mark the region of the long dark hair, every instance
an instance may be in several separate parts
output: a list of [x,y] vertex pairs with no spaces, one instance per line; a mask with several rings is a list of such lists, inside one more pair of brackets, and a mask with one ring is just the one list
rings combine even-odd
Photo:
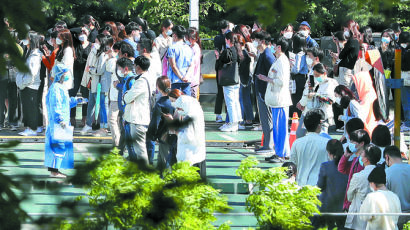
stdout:
[[349,100],[357,100],[357,99],[353,92],[345,86],[343,85],[338,85],[334,90],[334,92],[342,96],[343,98],[343,96],[347,96],[351,99]]
[[342,144],[339,140],[335,139],[332,139],[328,141],[326,148],[327,152],[335,158],[333,160],[335,164],[337,166],[340,160],[344,153]]
[[198,30],[194,27],[189,27],[188,30],[187,37],[190,39],[195,40],[195,42],[200,46],[198,47],[202,48],[201,43],[199,36]]
[[28,58],[32,52],[33,50],[41,48],[40,47],[40,41],[41,37],[39,36],[37,32],[33,31],[29,31],[28,34],[29,44],[29,48],[26,52],[24,56],[26,58]]
[[225,37],[225,38],[231,42],[235,48],[239,57],[240,60],[243,60],[244,56],[243,55],[242,49],[240,43],[241,37],[242,36],[238,34],[234,34],[233,32],[228,32]]
[[59,37],[62,41],[62,44],[59,45],[59,49],[56,55],[56,59],[59,61],[61,61],[63,59],[64,53],[65,48],[70,47],[72,48],[73,54],[74,59],[76,59],[75,50],[73,45],[73,41],[72,36],[70,30],[66,29],[62,29],[64,30],[60,30],[57,36],[58,39]]
[[297,54],[298,53],[305,50],[307,46],[306,39],[302,34],[298,33],[297,33],[292,37],[293,47],[293,53]]
[[[96,56],[98,57],[103,53],[107,52],[111,47],[113,43],[113,41],[112,36],[108,36],[103,34],[100,34],[96,37],[100,43],[100,47],[97,51],[97,52]],[[111,45],[110,43],[111,40]]]
[[90,15],[86,15],[83,19],[83,24],[87,25],[91,23],[96,29],[97,31],[100,30],[100,26],[98,22],[99,21],[97,21],[93,18],[94,17]]

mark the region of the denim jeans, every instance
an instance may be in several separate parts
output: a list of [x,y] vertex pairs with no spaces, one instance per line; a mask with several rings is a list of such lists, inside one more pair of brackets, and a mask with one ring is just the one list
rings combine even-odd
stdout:
[[407,127],[410,127],[410,87],[408,86],[404,86],[401,90],[401,95],[403,111],[404,116],[402,119]]
[[[87,111],[86,125],[91,126],[95,115],[95,108],[97,93],[92,93],[90,92],[88,104]],[[105,95],[104,93],[100,93],[100,107],[98,119],[97,123],[101,122],[100,121],[100,119],[102,123],[107,123],[107,116],[105,104]]]
[[171,85],[171,89],[178,89],[182,91],[185,95],[189,95],[190,96],[191,94],[190,83],[174,83]]
[[252,121],[254,118],[253,110],[253,106],[251,98],[251,90],[252,84],[250,84],[247,86],[246,87],[241,84],[240,87],[240,101],[243,119],[244,121],[248,120]]
[[229,86],[223,86],[223,89],[225,101],[226,104],[229,117],[229,121],[235,123],[242,121],[242,117],[241,108],[239,100],[239,84],[235,85]]

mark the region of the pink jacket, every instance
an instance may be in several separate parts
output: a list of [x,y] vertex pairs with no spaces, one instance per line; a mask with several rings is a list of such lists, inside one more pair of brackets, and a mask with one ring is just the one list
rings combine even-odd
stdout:
[[349,188],[350,182],[353,175],[353,174],[361,171],[365,168],[364,167],[360,165],[358,161],[359,157],[356,157],[351,161],[343,155],[340,160],[338,166],[338,171],[344,174],[348,175],[348,182],[347,184],[345,198],[344,196],[343,210],[348,210],[351,203],[347,199],[347,195],[346,195]]

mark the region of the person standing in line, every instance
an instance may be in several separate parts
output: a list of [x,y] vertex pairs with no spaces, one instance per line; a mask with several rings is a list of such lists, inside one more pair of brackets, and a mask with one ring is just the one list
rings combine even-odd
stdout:
[[319,48],[319,46],[317,42],[310,36],[311,34],[311,28],[307,21],[303,21],[300,25],[299,28],[299,33],[301,33],[306,39],[307,48],[311,48],[314,47]]
[[67,176],[59,171],[59,169],[70,169],[74,168],[74,162],[73,141],[68,139],[64,140],[57,137],[58,132],[62,132],[62,129],[66,129],[70,124],[70,109],[80,103],[86,103],[88,100],[81,98],[69,97],[68,91],[65,87],[63,83],[69,80],[69,73],[70,69],[63,64],[58,64],[53,67],[52,75],[54,82],[49,89],[46,98],[47,111],[49,120],[46,132],[45,145],[45,155],[44,164],[51,173],[50,177],[60,178],[64,178]]
[[119,148],[120,144],[120,135],[121,137],[120,127],[121,123],[120,122],[118,102],[118,89],[114,85],[114,83],[119,81],[116,71],[117,56],[120,48],[120,42],[118,42],[113,45],[112,51],[109,55],[109,59],[107,61],[106,71],[113,73],[111,75],[111,80],[110,87],[108,95],[108,108],[109,106],[108,122],[110,127],[111,135],[112,133],[113,146]]
[[[360,213],[401,213],[400,202],[399,197],[393,192],[388,190],[386,186],[386,173],[383,168],[379,167],[375,167],[371,172],[367,178],[372,192],[367,195],[362,204],[360,208]],[[392,230],[397,229],[398,216],[386,216],[375,215],[373,216],[360,216],[361,220],[367,222],[366,230],[377,230],[375,229]]]
[[[148,71],[150,64],[149,59],[143,56],[138,56],[135,60],[135,72],[137,76],[133,78],[134,82],[129,89],[127,82],[125,85],[125,92],[124,90],[122,99],[125,105],[124,114],[124,127],[127,138],[126,139],[126,143],[129,155],[129,160],[135,162],[141,160],[147,165],[149,162],[146,145],[146,137],[147,127],[150,122],[150,94],[149,79],[150,77]],[[125,76],[130,74],[130,70],[119,67],[120,73]]]
[[176,130],[178,134],[177,149],[177,153],[176,157],[178,162],[188,161],[192,166],[199,168],[199,173],[202,179],[206,180],[206,152],[205,129],[204,115],[201,106],[197,100],[191,96],[183,95],[176,89],[174,89],[168,94],[172,105],[178,112],[178,118],[174,118],[171,114],[165,114],[164,117],[168,122],[172,122],[175,119],[179,119],[183,121],[192,120],[188,123],[187,127]]
[[[395,193],[399,198],[401,206],[401,211],[404,213],[410,213],[410,164],[403,163],[400,151],[400,149],[395,146],[387,146],[384,151],[385,161],[388,168],[385,170],[386,174],[386,185],[387,189]],[[404,224],[410,221],[410,216],[400,216],[398,221],[398,225],[399,229],[402,229]]]
[[75,50],[74,49],[72,36],[70,30],[66,29],[62,29],[64,30],[60,30],[57,36],[56,40],[56,44],[57,44],[59,48],[56,55],[55,65],[58,64],[64,64],[68,68],[70,69],[69,76],[69,80],[65,82],[64,83],[67,89],[69,90],[73,88],[74,86],[74,80],[73,76],[74,70],[73,71],[74,65],[74,61],[76,58]]
[[[321,189],[322,193],[320,194],[319,199],[322,204],[319,210],[322,213],[343,213],[343,199],[345,195],[346,188],[348,179],[347,175],[340,173],[337,168],[341,157],[343,156],[343,148],[342,144],[339,140],[333,139],[328,141],[326,148],[328,155],[329,161],[325,162],[321,164],[317,186]],[[345,216],[334,217],[332,216],[322,216],[317,218],[311,223],[316,227],[322,227],[326,226],[331,229],[335,227],[343,230],[346,218]]]
[[192,62],[191,66],[188,71],[187,75],[190,76],[191,82],[190,89],[191,87],[191,93],[190,95],[198,100],[199,100],[199,89],[201,78],[201,65],[202,61],[201,42],[199,36],[198,30],[194,27],[190,27],[188,30],[188,33],[186,38],[186,42],[189,47],[191,47],[193,54]]
[[139,42],[140,38],[141,29],[139,25],[134,22],[131,22],[125,26],[126,37],[123,41],[131,45],[134,50],[134,58],[138,57],[139,55],[137,48],[137,43]]
[[167,49],[171,46],[173,41],[172,37],[172,33],[173,23],[170,19],[166,19],[162,22],[160,31],[161,31],[160,35],[156,38],[155,37],[154,43],[157,51],[158,51],[161,61],[161,66],[162,74],[160,75],[164,75],[166,76],[168,68]]
[[23,122],[26,129],[18,134],[20,135],[25,136],[36,136],[37,134],[36,130],[38,123],[38,116],[40,116],[40,111],[38,106],[38,91],[41,82],[40,77],[40,71],[42,58],[42,54],[39,49],[40,45],[40,37],[35,31],[29,31],[27,38],[22,40],[23,45],[26,45],[28,49],[25,55],[26,61],[26,65],[30,71],[27,73],[17,72],[16,79],[16,84],[20,91],[23,113]]
[[[255,40],[258,44],[258,49],[262,51],[257,62],[254,73],[254,81],[257,100],[257,104],[264,137],[263,147],[255,150],[255,154],[266,154],[273,153],[273,138],[272,130],[273,126],[272,121],[272,111],[268,107],[265,102],[265,96],[267,85],[268,83],[258,78],[259,75],[268,76],[272,65],[276,59],[270,48],[270,44],[271,38],[270,34],[265,32],[261,32],[255,35]],[[270,161],[277,161],[277,164],[281,162],[274,153],[271,158],[267,159]],[[290,72],[290,66],[289,69]]]
[[242,51],[240,47],[239,41],[240,35],[230,32],[225,35],[226,49],[222,52],[220,58],[218,55],[217,58],[216,64],[218,71],[218,81],[221,86],[223,86],[224,97],[228,113],[229,118],[229,122],[220,127],[221,132],[233,132],[238,131],[239,126],[239,122],[242,120],[241,111],[239,100],[239,81],[238,64],[243,57]]
[[308,132],[306,136],[298,139],[293,143],[290,155],[290,160],[296,164],[298,173],[296,180],[299,186],[311,185],[313,186],[317,184],[321,165],[323,162],[327,162],[329,160],[327,151],[326,150],[326,146],[328,142],[328,139],[319,135],[321,128],[321,113],[317,110],[310,110],[306,115],[304,122],[306,128]]
[[[275,156],[284,158],[288,158],[290,155],[290,151],[288,135],[288,129],[289,107],[292,103],[289,87],[290,75],[290,65],[289,60],[285,54],[288,48],[288,44],[285,38],[281,38],[277,41],[274,54],[277,60],[271,66],[267,76],[260,74],[257,76],[260,81],[267,82],[267,86],[264,99],[265,99],[265,103],[268,109],[271,113],[272,129],[272,137],[275,149]],[[270,162],[276,163],[276,158],[271,157],[267,159]],[[267,138],[266,134],[264,138]]]
[[84,27],[88,29],[89,33],[88,37],[88,41],[89,41],[92,43],[94,43],[96,38],[97,38],[98,32],[100,30],[100,26],[98,22],[92,17],[94,16],[89,15],[85,15],[83,19],[83,23]]
[[188,78],[191,76],[187,76],[187,72],[192,63],[193,55],[192,51],[190,47],[184,43],[184,39],[187,33],[186,28],[180,25],[176,25],[178,26],[173,27],[173,32],[172,37],[174,42],[173,45],[168,48],[167,55],[169,66],[167,74],[171,81],[171,88],[180,90],[186,95],[191,95],[190,85],[191,79]]
[[[362,203],[366,196],[370,191],[369,182],[368,184],[367,178],[371,172],[376,166],[381,157],[381,152],[379,148],[371,144],[372,145],[366,145],[359,158],[359,164],[365,168],[363,170],[357,173],[353,174],[352,178],[349,184],[349,187],[346,194],[347,200],[351,202],[348,212],[351,213],[355,213],[359,212]],[[355,229],[360,230],[365,229],[366,222],[360,219],[359,216],[349,215],[346,219],[345,227],[351,229]]]
[[[225,48],[226,50],[225,37],[226,33],[230,32],[229,27],[229,23],[227,20],[223,20],[218,23],[218,28],[220,33],[216,36],[215,35],[214,41],[215,55],[219,57],[219,56]],[[219,123],[223,123],[223,120],[221,115],[222,113],[222,108],[224,100],[223,89],[221,85],[219,85],[218,78],[218,72],[216,69],[216,74],[217,92],[215,102],[214,112],[216,116],[216,122]]]

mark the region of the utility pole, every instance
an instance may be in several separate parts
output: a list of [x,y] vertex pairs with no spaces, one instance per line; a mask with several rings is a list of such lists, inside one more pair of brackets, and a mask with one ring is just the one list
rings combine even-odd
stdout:
[[189,13],[189,25],[190,27],[194,27],[198,29],[199,32],[199,0],[190,0]]
[[[399,87],[395,87],[394,92],[394,102],[395,106],[394,115],[394,145],[398,147],[400,150],[400,141],[401,111],[401,92],[400,85]],[[401,78],[401,50],[396,48],[395,53],[395,78],[394,76],[395,81],[400,82]]]

